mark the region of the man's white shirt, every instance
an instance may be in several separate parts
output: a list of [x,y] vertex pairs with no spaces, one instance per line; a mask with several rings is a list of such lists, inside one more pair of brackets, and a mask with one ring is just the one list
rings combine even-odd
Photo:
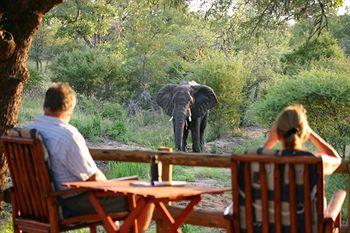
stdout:
[[63,182],[84,181],[96,173],[98,169],[90,154],[84,138],[75,127],[57,118],[44,115],[40,116],[25,128],[33,128],[37,129],[43,138],[47,149],[48,149],[51,165],[51,169],[56,188],[62,190],[67,189],[59,184]]

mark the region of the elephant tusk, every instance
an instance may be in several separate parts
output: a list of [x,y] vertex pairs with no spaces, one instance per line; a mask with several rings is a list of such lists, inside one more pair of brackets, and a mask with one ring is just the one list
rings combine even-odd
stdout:
[[192,120],[191,116],[189,116],[189,122],[193,121]]
[[169,122],[173,120],[173,115],[169,120]]

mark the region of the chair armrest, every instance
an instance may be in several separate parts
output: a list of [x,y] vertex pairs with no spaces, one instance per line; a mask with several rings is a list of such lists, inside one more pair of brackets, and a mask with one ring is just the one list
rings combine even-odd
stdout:
[[335,222],[336,220],[336,219],[340,213],[342,206],[346,196],[346,192],[343,190],[337,190],[333,195],[326,210],[324,215],[325,221],[330,221]]
[[132,176],[122,177],[118,178],[110,179],[112,181],[116,181],[131,180],[139,180],[139,177],[136,175]]

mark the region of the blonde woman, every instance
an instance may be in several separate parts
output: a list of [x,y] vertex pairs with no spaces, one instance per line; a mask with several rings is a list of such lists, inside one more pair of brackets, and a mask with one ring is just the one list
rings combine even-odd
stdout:
[[311,152],[316,156],[322,158],[323,162],[323,167],[324,175],[328,175],[334,172],[337,168],[341,162],[341,158],[334,148],[329,144],[310,128],[307,119],[306,112],[305,108],[301,105],[293,105],[285,108],[278,116],[276,120],[271,128],[269,135],[264,147],[268,149],[272,149],[276,144],[279,140],[281,143],[282,149],[286,150],[297,151],[304,151],[306,150],[303,146],[304,143],[309,140],[314,146],[318,150]]

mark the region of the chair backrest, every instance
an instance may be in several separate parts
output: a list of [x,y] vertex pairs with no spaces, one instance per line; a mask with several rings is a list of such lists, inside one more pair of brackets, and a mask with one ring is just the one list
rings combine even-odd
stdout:
[[233,226],[234,232],[264,233],[279,232],[290,232],[294,233],[305,232],[323,232],[324,189],[322,159],[318,158],[307,152],[288,155],[282,151],[276,151],[261,149],[257,150],[252,150],[245,155],[236,155],[232,156],[232,184],[233,206]]
[[8,162],[14,191],[11,197],[15,200],[11,200],[16,217],[37,220],[43,222],[49,222],[49,208],[47,202],[47,194],[53,190],[52,183],[47,169],[48,155],[38,131],[34,129],[16,129],[16,128],[7,132],[1,137],[1,141],[3,144],[5,155]]

